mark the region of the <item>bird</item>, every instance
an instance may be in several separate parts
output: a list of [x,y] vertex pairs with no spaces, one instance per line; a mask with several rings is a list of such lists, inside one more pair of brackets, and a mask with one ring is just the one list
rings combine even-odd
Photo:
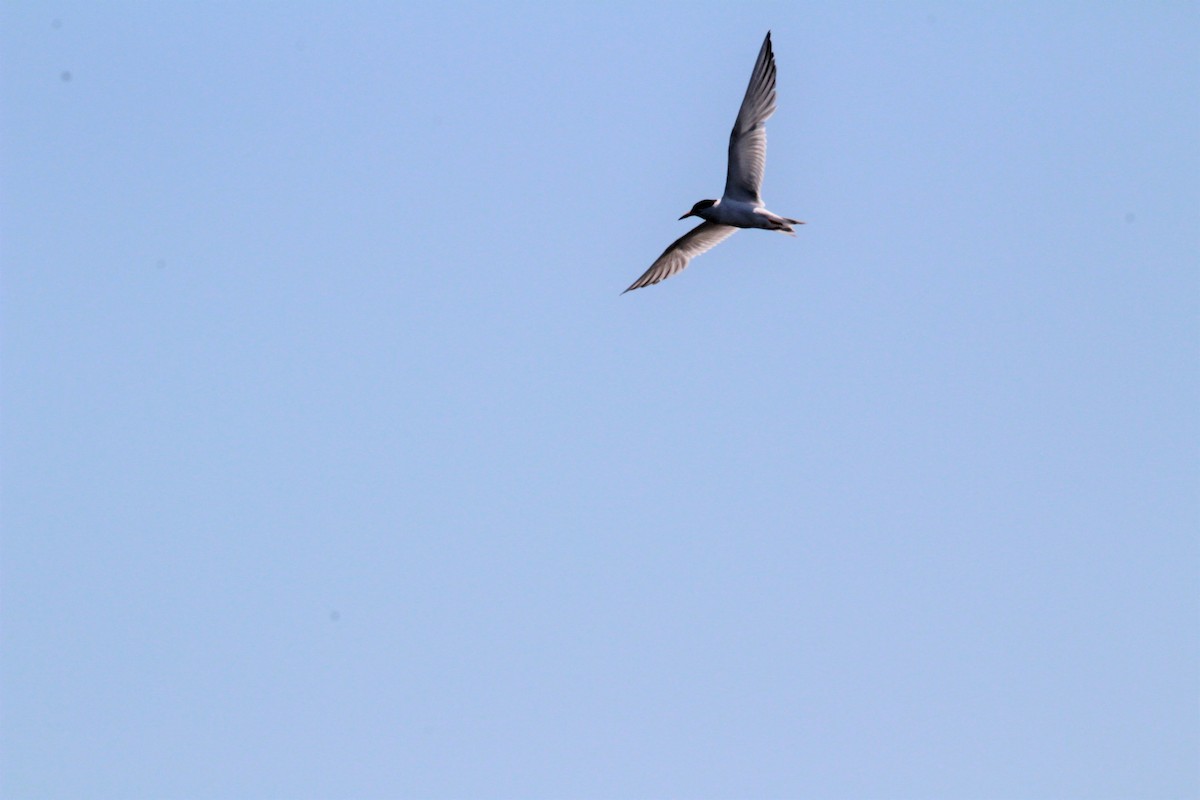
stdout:
[[799,220],[783,217],[766,209],[760,193],[765,166],[766,146],[765,123],[776,111],[776,68],[769,30],[759,52],[749,83],[730,136],[726,184],[722,198],[700,200],[680,218],[697,217],[705,221],[671,244],[636,281],[621,294],[657,283],[682,271],[693,258],[711,249],[741,228],[759,228],[795,235],[794,225],[805,224]]

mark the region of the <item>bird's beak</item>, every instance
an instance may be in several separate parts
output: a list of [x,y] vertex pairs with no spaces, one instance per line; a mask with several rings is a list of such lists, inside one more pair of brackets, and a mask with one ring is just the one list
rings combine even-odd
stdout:
[[678,219],[682,220],[694,215],[692,211],[690,210],[687,212]]

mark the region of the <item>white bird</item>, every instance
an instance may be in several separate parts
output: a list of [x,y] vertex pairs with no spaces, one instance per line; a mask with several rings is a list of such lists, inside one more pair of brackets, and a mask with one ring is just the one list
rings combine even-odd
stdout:
[[707,251],[729,237],[739,228],[760,228],[796,235],[792,226],[803,222],[776,215],[765,208],[760,193],[765,165],[766,147],[765,123],[776,110],[776,69],[771,43],[771,36],[768,32],[760,50],[746,93],[730,136],[726,187],[720,200],[707,199],[699,201],[679,219],[695,216],[706,220],[670,245],[639,279],[627,288],[625,292],[657,283],[683,270],[692,258]]

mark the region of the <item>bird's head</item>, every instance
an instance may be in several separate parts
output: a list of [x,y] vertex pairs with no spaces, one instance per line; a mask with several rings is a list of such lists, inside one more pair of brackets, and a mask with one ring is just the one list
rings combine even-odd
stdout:
[[686,213],[679,218],[681,220],[693,216],[702,216],[701,212],[713,207],[719,201],[711,199],[705,199],[695,203],[691,210]]

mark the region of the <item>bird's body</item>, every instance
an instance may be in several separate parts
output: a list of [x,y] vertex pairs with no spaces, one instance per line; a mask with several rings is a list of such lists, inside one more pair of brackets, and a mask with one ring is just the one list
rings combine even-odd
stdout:
[[757,228],[781,231],[795,235],[790,225],[803,223],[781,217],[769,211],[760,203],[726,198],[722,198],[712,206],[693,213],[711,223],[727,225],[738,228]]
[[782,217],[766,209],[760,195],[766,152],[765,121],[775,112],[775,65],[769,31],[762,46],[730,137],[726,188],[721,199],[701,200],[679,219],[694,216],[702,218],[704,222],[674,242],[626,292],[660,282],[685,268],[692,258],[710,249],[741,228],[757,228],[794,234],[793,225],[802,224],[799,220]]

